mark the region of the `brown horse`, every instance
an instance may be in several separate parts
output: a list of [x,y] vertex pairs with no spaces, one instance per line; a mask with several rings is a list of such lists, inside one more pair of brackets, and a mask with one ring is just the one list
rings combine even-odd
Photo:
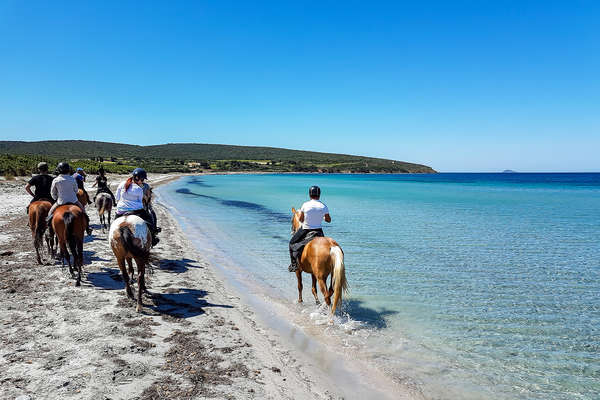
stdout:
[[[100,192],[96,197],[95,203],[98,213],[100,220],[100,224],[102,225],[103,233],[107,226],[111,226],[111,212],[113,204],[111,196],[107,193]],[[108,225],[107,225],[105,213],[109,214],[108,215]]]
[[[42,254],[44,251],[44,234],[47,228],[46,218],[51,207],[51,203],[46,200],[39,200],[31,203],[29,206],[29,223],[36,252],[37,260],[38,264],[43,264],[42,258]],[[49,255],[53,255],[53,235],[46,235],[46,243]]]
[[87,228],[87,222],[83,211],[76,205],[63,205],[56,208],[52,221],[52,227],[58,238],[63,267],[66,259],[72,277],[75,277],[69,254],[68,247],[73,255],[74,264],[78,271],[76,286],[80,286],[83,262],[83,243],[84,233]]
[[86,191],[82,190],[83,189],[78,189],[77,194],[77,198],[80,203],[84,208],[85,211],[85,207],[89,202],[89,198]]
[[133,299],[134,295],[131,285],[130,278],[125,266],[125,260],[129,266],[129,273],[133,274],[132,258],[134,259],[138,268],[138,294],[136,311],[140,312],[143,306],[142,297],[144,291],[146,291],[145,280],[145,268],[149,258],[152,241],[151,233],[147,223],[140,217],[133,215],[128,215],[116,219],[111,226],[108,237],[124,280],[126,293],[128,297]]
[[[299,302],[302,302],[302,282],[301,273],[304,272],[311,274],[312,282],[312,292],[317,304],[319,303],[316,287],[316,281],[318,283],[327,305],[331,307],[331,315],[333,316],[338,305],[341,304],[342,292],[347,292],[347,282],[345,274],[344,255],[342,249],[336,241],[328,237],[316,237],[307,244],[302,253],[298,264],[299,268],[296,272],[298,282]],[[292,207],[292,232],[295,233],[300,227],[299,213]],[[326,284],[327,278],[331,275],[330,285],[328,291]],[[333,296],[333,306],[331,303],[330,297]]]

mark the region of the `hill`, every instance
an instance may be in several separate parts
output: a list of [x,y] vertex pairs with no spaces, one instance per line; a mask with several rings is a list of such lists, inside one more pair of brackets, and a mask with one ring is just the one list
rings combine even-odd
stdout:
[[[437,172],[428,166],[400,161],[341,154],[314,152],[268,147],[240,146],[213,144],[184,143],[144,146],[94,141],[67,140],[63,141],[40,141],[36,142],[14,141],[0,141],[0,175],[11,166],[21,168],[29,169],[42,159],[53,162],[64,159],[86,164],[91,173],[102,163],[109,172],[128,172],[132,166],[142,166],[152,172],[191,172],[195,170],[240,171],[289,172],[328,172],[433,173]],[[15,170],[12,174],[20,174]]]

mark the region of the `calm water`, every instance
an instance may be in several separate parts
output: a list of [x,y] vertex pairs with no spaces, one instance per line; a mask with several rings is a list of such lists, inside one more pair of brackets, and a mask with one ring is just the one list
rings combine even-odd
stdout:
[[[272,300],[291,307],[297,295],[295,276],[287,272],[291,206],[299,207],[306,198],[307,187],[316,184],[322,187],[322,199],[329,207],[333,221],[324,227],[327,235],[335,238],[344,249],[351,292],[343,307],[343,316],[338,319],[338,342],[377,365],[395,380],[415,382],[428,398],[457,399],[599,399],[600,387],[600,174],[437,174],[433,175],[241,175],[186,177],[158,190],[163,200],[178,210],[185,228],[214,256],[222,253],[245,270],[243,278],[257,282]],[[304,291],[306,324],[317,323],[310,302],[310,280],[306,277]]]

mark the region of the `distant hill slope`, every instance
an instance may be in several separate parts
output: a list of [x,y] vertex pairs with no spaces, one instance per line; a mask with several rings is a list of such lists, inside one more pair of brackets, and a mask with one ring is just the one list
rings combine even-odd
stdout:
[[96,159],[100,157],[107,159],[115,158],[123,160],[156,164],[161,160],[177,160],[182,163],[203,162],[204,168],[221,169],[253,170],[262,169],[277,171],[314,171],[337,172],[380,172],[413,173],[433,173],[437,172],[428,166],[400,161],[350,155],[293,150],[280,148],[210,144],[184,143],[144,146],[94,141],[67,140],[63,141],[42,141],[36,142],[14,141],[0,141],[0,154],[23,154],[56,158],[75,159],[79,158]]

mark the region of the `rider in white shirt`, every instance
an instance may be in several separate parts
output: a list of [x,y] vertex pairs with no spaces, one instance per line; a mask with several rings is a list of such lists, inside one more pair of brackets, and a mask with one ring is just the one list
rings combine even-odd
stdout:
[[300,250],[299,243],[305,239],[310,232],[316,232],[312,235],[323,237],[322,222],[324,220],[330,224],[331,218],[328,208],[320,199],[321,189],[317,186],[312,186],[309,190],[310,200],[304,203],[299,211],[300,211],[299,219],[302,224],[301,228],[293,235],[289,243],[289,248],[291,263],[287,270],[294,273],[298,268],[298,259],[301,255]]

